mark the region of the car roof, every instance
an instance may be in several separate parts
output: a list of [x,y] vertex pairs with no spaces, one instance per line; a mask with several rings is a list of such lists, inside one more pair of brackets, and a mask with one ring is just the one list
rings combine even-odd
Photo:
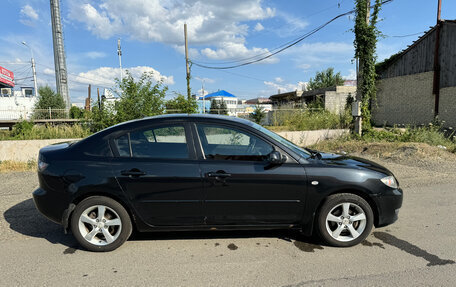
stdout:
[[132,120],[130,121],[118,124],[119,125],[121,125],[125,123],[131,123],[150,120],[165,119],[213,119],[220,120],[229,121],[246,124],[252,123],[251,122],[245,119],[239,118],[232,116],[223,115],[211,114],[165,114],[163,115],[154,116],[150,117],[146,117],[139,119]]
[[218,120],[227,121],[240,124],[251,126],[254,124],[250,121],[245,119],[225,115],[203,114],[165,114],[161,115],[141,118],[142,119],[136,119],[124,122],[114,125],[96,133],[88,138],[94,138],[103,137],[113,132],[127,128],[132,125],[139,124],[137,123],[159,120],[187,119],[188,120],[194,119],[201,120]]

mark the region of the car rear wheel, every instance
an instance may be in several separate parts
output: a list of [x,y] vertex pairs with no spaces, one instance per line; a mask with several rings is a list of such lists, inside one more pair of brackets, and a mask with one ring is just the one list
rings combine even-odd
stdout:
[[116,201],[110,198],[101,196],[95,196],[84,199],[77,205],[72,215],[71,222],[71,229],[76,239],[82,247],[91,251],[102,252],[111,251],[122,245],[128,238],[131,234],[132,230],[132,225],[128,213],[122,205]]
[[363,241],[369,234],[372,228],[374,218],[372,210],[369,204],[362,198],[354,194],[342,193],[329,196],[319,211],[317,219],[317,226],[318,232],[324,241],[333,246],[340,247],[346,247],[353,246]]

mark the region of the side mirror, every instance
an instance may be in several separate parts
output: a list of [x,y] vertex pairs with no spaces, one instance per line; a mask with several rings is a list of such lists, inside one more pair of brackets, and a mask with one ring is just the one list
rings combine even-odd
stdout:
[[268,162],[271,164],[275,165],[284,163],[287,159],[286,156],[282,155],[279,151],[274,151],[270,153],[268,157]]

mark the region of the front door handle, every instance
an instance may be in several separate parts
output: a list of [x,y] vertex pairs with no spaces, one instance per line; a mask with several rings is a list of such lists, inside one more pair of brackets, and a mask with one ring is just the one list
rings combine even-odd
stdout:
[[222,172],[208,172],[207,175],[207,177],[226,178],[231,177],[231,174]]
[[125,176],[137,177],[141,176],[146,175],[146,173],[138,169],[134,168],[130,170],[125,170],[121,171],[121,174]]

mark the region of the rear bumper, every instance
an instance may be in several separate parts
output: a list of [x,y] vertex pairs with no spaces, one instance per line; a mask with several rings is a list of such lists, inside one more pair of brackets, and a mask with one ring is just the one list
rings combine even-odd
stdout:
[[379,227],[388,225],[394,223],[398,218],[399,209],[402,205],[403,199],[403,193],[402,189],[398,188],[396,189],[391,189],[387,192],[380,195],[374,197],[374,199],[378,208],[378,219],[374,226]]
[[36,207],[40,213],[41,213],[50,220],[56,223],[61,224],[63,223],[64,213],[65,213],[65,209],[68,205],[67,200],[62,197],[62,195],[51,193],[41,188],[37,188],[33,193],[33,199]]

